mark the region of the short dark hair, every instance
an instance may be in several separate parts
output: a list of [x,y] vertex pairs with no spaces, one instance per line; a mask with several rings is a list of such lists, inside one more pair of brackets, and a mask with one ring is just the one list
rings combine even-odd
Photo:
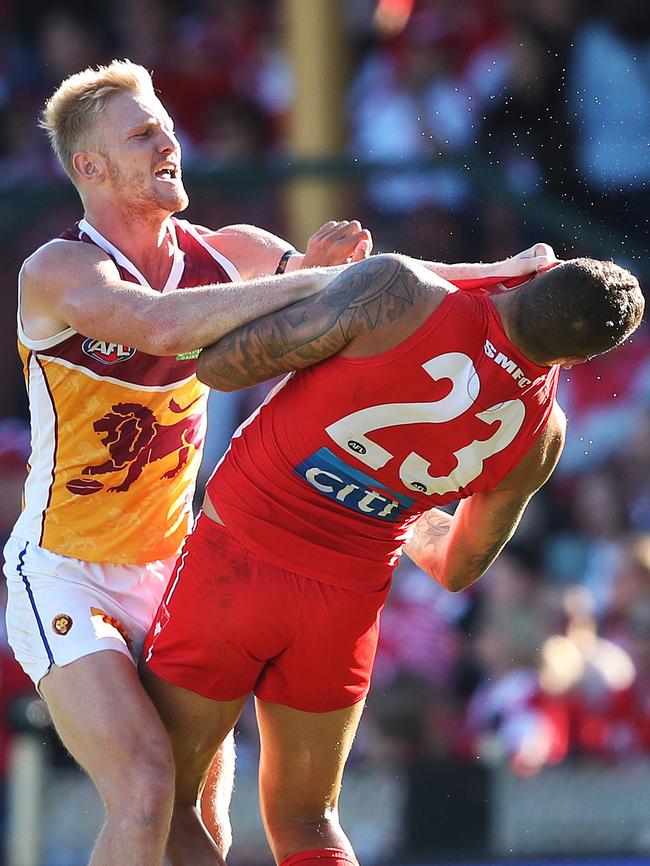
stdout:
[[644,310],[644,298],[637,279],[632,273],[610,261],[601,261],[588,258],[577,258],[563,262],[526,283],[517,292],[514,314],[514,325],[522,350],[541,362],[572,356],[588,358],[606,352],[620,343],[640,324]]

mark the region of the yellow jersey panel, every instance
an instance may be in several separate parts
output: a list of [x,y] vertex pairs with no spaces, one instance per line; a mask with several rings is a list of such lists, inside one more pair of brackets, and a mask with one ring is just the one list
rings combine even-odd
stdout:
[[[25,491],[25,506],[13,533],[58,554],[92,562],[141,563],[167,558],[176,554],[189,527],[195,483],[200,463],[206,424],[207,388],[195,378],[195,360],[151,356],[127,346],[88,338],[69,329],[48,340],[30,341],[19,322],[19,346],[29,398],[32,430],[32,451]],[[188,224],[173,220],[172,229],[176,241],[178,283],[164,290],[228,281],[232,275]],[[97,239],[84,232],[82,222],[78,240],[96,243]],[[135,281],[133,273],[118,264],[123,278]]]

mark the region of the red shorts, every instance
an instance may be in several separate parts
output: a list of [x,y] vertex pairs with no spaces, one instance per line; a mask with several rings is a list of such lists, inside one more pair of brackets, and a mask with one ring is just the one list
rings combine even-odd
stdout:
[[187,538],[164,597],[145,642],[144,657],[153,672],[166,681],[215,700],[230,701],[252,692],[260,699],[309,712],[326,712],[350,706],[367,695],[377,646],[380,613],[390,585],[373,592],[344,589],[295,574],[257,558],[223,527],[201,514],[193,533]]

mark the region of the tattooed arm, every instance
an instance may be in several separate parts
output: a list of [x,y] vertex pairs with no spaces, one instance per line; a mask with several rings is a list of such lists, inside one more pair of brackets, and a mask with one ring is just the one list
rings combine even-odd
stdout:
[[329,281],[323,291],[238,328],[201,352],[197,364],[197,374],[200,380],[218,390],[229,391],[248,386],[286,372],[309,366],[340,352],[357,357],[384,351],[404,339],[433,311],[446,292],[446,283],[417,264],[395,255],[379,255],[327,276]]
[[453,592],[460,591],[473,583],[489,568],[515,531],[527,505],[536,490],[544,484],[557,464],[564,442],[566,421],[560,408],[556,404],[546,428],[518,466],[511,471],[496,489],[472,495],[460,503],[453,517],[435,508],[425,513],[416,521],[412,537],[404,546],[404,550],[415,563],[430,574],[446,589]]
[[418,565],[432,576],[448,591],[455,592],[465,589],[480,577],[494,561],[514,532],[532,494],[518,495],[513,491],[499,491],[495,490],[473,495],[460,503],[453,517],[438,509],[429,510],[417,520],[411,539],[404,546],[404,552]]

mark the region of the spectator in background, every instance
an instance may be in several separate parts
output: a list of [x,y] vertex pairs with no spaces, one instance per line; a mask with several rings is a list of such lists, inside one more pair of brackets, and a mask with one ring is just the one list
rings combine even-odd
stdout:
[[0,420],[0,542],[3,546],[9,536],[14,523],[21,509],[22,494],[26,476],[26,467],[30,451],[30,437],[29,426],[21,419],[5,418]]
[[404,556],[397,569],[389,600],[382,614],[382,632],[373,673],[373,692],[369,695],[368,716],[362,727],[368,731],[365,748],[373,758],[413,763],[432,757],[448,754],[460,710],[453,696],[456,671],[462,652],[463,637],[457,623],[470,602],[469,594],[443,594],[427,575]]
[[478,615],[472,629],[472,650],[480,676],[479,684],[469,700],[459,742],[459,751],[468,761],[479,755],[492,764],[506,759],[516,771],[526,775],[535,772],[545,765],[562,760],[566,756],[568,745],[568,721],[566,712],[545,692],[540,683],[540,651],[550,628],[541,615],[539,577],[522,556],[507,550],[493,565],[483,589]]
[[195,152],[195,159],[199,158],[211,165],[218,166],[226,164],[251,163],[263,159],[268,150],[272,130],[267,117],[255,101],[242,96],[233,96],[218,103],[206,113],[203,142]]
[[612,692],[604,703],[602,715],[604,722],[603,752],[610,758],[630,758],[650,753],[650,538],[645,538],[645,559],[643,567],[645,574],[645,590],[642,598],[630,609],[627,624],[630,655],[635,669],[634,679],[627,687]]
[[17,700],[26,696],[34,697],[32,683],[15,660],[7,641],[5,626],[6,586],[2,581],[0,587],[0,852],[5,850],[7,794],[9,780],[11,739],[13,731],[13,711]]
[[650,21],[645,5],[635,0],[601,1],[590,6],[592,14],[575,35],[570,61],[570,103],[577,139],[576,157],[581,177],[586,186],[590,209],[603,223],[603,233],[614,221],[628,237],[637,238],[647,245],[648,237],[650,165],[647,152],[650,135]]
[[514,770],[524,775],[532,774],[546,765],[559,762],[566,756],[568,747],[568,718],[562,707],[549,699],[540,686],[538,665],[542,634],[538,628],[534,611],[527,617],[511,618],[511,613],[492,610],[480,623],[474,646],[484,679],[470,699],[462,733],[462,753],[468,761],[479,756],[491,764],[507,761]]
[[[472,199],[472,183],[479,180],[469,175],[468,154],[472,149],[480,127],[483,107],[499,86],[500,52],[493,51],[501,29],[501,17],[486,6],[466,0],[456,3],[417,2],[407,29],[397,40],[376,43],[363,59],[350,90],[350,148],[355,156],[371,161],[382,160],[426,161],[441,156],[440,166],[379,175],[369,183],[368,194],[378,220],[388,217],[396,246],[402,250],[442,249],[453,258],[460,242],[458,231],[466,218]],[[395,214],[416,216],[426,214],[426,221],[401,222],[405,235],[396,237]]]
[[78,70],[97,62],[97,57],[104,58],[107,50],[107,41],[101,28],[101,18],[80,18],[64,8],[54,6],[38,21],[38,32],[39,52],[43,66],[43,72],[51,82],[58,82]]
[[628,652],[632,652],[635,634],[643,627],[643,615],[640,620],[635,619],[637,609],[644,610],[650,602],[650,535],[639,535],[622,537],[616,547],[616,560],[610,571],[609,597],[600,618],[600,633],[620,646]]
[[560,475],[573,474],[594,468],[611,460],[613,455],[621,452],[621,445],[624,440],[627,447],[638,431],[642,434],[646,414],[650,405],[650,329],[642,325],[636,337],[623,347],[620,353],[608,363],[597,357],[588,369],[575,368],[560,380],[559,395],[572,422],[573,436],[564,453]]
[[594,600],[598,613],[602,614],[608,603],[611,586],[611,578],[619,557],[619,540],[627,528],[627,517],[621,491],[614,474],[603,467],[599,472],[583,473],[574,478],[572,486],[562,485],[564,490],[569,490],[568,501],[569,511],[564,510],[563,526],[549,539],[544,554],[545,565],[552,580],[566,587],[576,584],[587,588]]
[[502,47],[505,72],[503,84],[495,99],[489,103],[481,135],[482,148],[490,157],[490,164],[501,166],[512,193],[518,194],[550,192],[556,196],[568,196],[575,185],[572,167],[573,129],[567,121],[566,100],[566,61],[572,32],[578,17],[578,0],[566,2],[536,0],[518,9],[510,23]]
[[641,402],[641,410],[626,442],[626,447],[613,458],[613,464],[622,489],[624,490],[630,528],[638,532],[650,533],[650,434],[650,409]]
[[635,676],[634,664],[628,653],[615,643],[599,636],[591,598],[587,591],[573,587],[564,593],[564,609],[566,621],[563,631],[549,636],[542,645],[539,662],[540,672],[539,683],[546,700],[552,702],[558,717],[563,720],[564,742],[564,756],[577,756],[601,754],[607,737],[605,715],[615,695],[629,687]]
[[450,685],[461,649],[454,621],[465,608],[468,602],[466,595],[443,595],[427,575],[407,558],[403,558],[398,567],[390,602],[382,617],[382,638],[379,646],[373,677],[374,682],[381,687],[389,687],[401,673],[422,677],[431,687],[446,687]]

